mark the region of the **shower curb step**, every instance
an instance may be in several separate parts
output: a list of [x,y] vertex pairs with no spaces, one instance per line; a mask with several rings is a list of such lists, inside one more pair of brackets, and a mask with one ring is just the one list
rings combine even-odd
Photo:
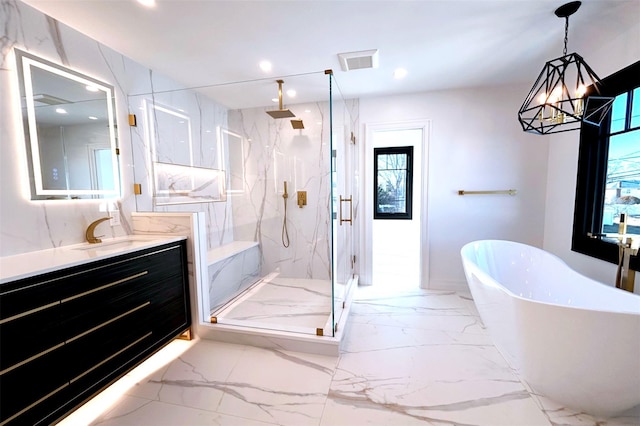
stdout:
[[200,323],[198,327],[198,337],[205,339],[272,349],[284,350],[307,353],[331,356],[338,356],[340,352],[340,345],[343,334],[342,332],[337,332],[335,337],[311,335],[302,335],[298,333],[293,333],[223,324],[214,324]]

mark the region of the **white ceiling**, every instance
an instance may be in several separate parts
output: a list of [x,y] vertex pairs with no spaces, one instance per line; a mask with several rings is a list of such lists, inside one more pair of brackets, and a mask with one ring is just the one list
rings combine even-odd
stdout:
[[[144,8],[134,0],[22,0],[30,5],[142,64],[189,87],[196,87],[262,78],[273,95],[277,94],[276,77],[332,69],[344,98],[364,97],[446,89],[509,84],[532,84],[545,62],[563,55],[564,20],[554,16],[554,9],[566,2],[555,0],[417,0],[413,1],[329,0],[260,0],[256,1],[178,0],[158,0],[155,9]],[[580,10],[570,18],[569,53],[578,51],[589,63],[589,55],[599,44],[614,40],[619,34],[619,29],[635,26],[640,22],[640,0],[584,0]],[[378,68],[342,72],[337,53],[379,49],[380,64]],[[266,75],[258,67],[258,61],[269,59],[274,64],[272,72]],[[405,67],[409,73],[404,80],[394,80],[392,74],[396,67]]]

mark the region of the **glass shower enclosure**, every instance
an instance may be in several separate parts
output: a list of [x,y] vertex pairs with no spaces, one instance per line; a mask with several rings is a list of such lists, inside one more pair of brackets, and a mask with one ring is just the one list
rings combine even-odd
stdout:
[[151,208],[155,211],[204,211],[207,227],[207,281],[200,284],[199,319],[203,322],[324,336],[334,336],[352,287],[357,284],[356,264],[357,176],[357,101],[344,100],[332,71],[325,71],[200,87],[196,89],[159,91],[133,97],[136,104],[143,105],[148,148],[148,161],[153,177]]

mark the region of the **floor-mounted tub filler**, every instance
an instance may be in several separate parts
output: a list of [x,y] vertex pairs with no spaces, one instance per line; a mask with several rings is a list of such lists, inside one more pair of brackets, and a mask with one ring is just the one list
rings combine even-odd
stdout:
[[535,392],[571,408],[601,417],[606,417],[623,412],[640,404],[640,296],[595,281],[579,274],[557,257],[538,248],[509,241],[486,240],[468,243],[460,250],[467,280],[478,311],[496,346],[511,365]]

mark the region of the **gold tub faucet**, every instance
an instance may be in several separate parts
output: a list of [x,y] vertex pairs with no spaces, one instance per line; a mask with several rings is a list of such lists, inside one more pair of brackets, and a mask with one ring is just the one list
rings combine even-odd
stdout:
[[106,221],[111,219],[111,217],[105,217],[97,220],[91,223],[88,227],[85,234],[87,242],[92,244],[95,243],[100,243],[103,241],[102,240],[94,235],[95,228],[102,222]]

